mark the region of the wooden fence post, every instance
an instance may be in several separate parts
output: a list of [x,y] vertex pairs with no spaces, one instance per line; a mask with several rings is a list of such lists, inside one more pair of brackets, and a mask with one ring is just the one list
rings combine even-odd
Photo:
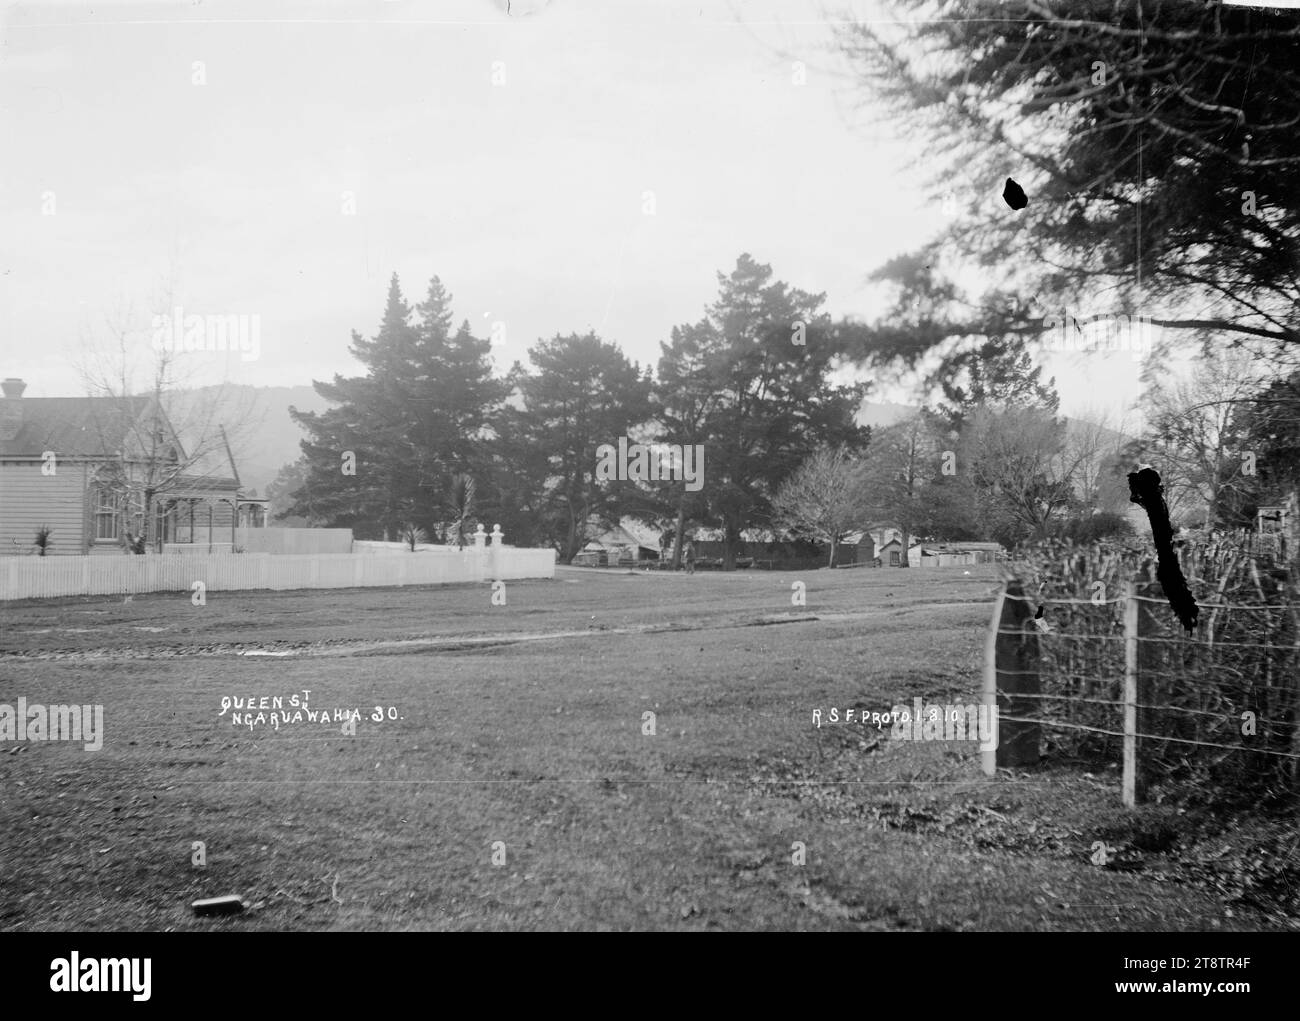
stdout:
[[1029,628],[1032,614],[1020,583],[1012,580],[1005,585],[996,602],[986,646],[984,696],[985,704],[997,707],[998,715],[998,748],[982,752],[982,768],[986,775],[995,775],[997,767],[1037,765],[1042,727],[1036,722],[1017,722],[1006,718],[1015,717],[1021,720],[1039,713],[1039,700],[1035,698],[1017,698],[1016,695],[1036,695],[1040,693],[1038,666],[1039,651],[1037,634]]
[[[984,659],[983,704],[988,707],[990,714],[998,708],[997,687],[996,652],[999,628],[1006,602],[1007,587],[1005,583],[998,592],[988,630]],[[981,771],[987,776],[995,776],[997,767],[997,748],[981,750]]]
[[1130,581],[1127,586],[1124,623],[1125,641],[1123,768],[1122,777],[1122,794],[1124,807],[1133,808],[1147,799],[1148,771],[1143,758],[1143,740],[1138,734],[1151,734],[1151,696],[1154,686],[1153,668],[1159,661],[1159,651],[1149,640],[1155,631],[1151,603],[1140,597],[1152,597],[1155,586],[1145,582]]

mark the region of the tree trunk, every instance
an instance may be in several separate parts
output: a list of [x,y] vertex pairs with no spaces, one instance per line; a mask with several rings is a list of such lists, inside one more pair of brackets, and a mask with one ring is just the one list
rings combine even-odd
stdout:
[[1211,484],[1212,497],[1206,502],[1206,515],[1204,525],[1206,532],[1210,531],[1216,526],[1217,516],[1217,503],[1219,498],[1220,480],[1218,472],[1212,477]]
[[574,511],[572,497],[567,501],[568,511],[568,533],[564,543],[565,549],[565,554],[562,562],[569,565],[578,551],[576,546],[577,519]]
[[[153,519],[154,491],[147,488],[144,493],[144,509],[142,526],[143,549],[148,551],[151,547],[155,538],[155,531]],[[154,551],[160,553],[161,549]]]
[[678,570],[681,566],[681,560],[685,514],[684,510],[685,498],[684,493],[679,500],[676,527],[674,535],[674,547],[671,566],[674,571]]
[[740,528],[734,521],[728,520],[725,525],[724,532],[723,571],[731,571],[735,570],[736,552],[736,547],[740,540]]
[[910,567],[909,559],[910,535],[909,530],[903,529],[900,532],[900,545],[901,549],[899,567],[906,568]]
[[834,569],[836,562],[836,555],[838,547],[838,543],[836,537],[832,534],[830,541],[830,557],[828,566]]

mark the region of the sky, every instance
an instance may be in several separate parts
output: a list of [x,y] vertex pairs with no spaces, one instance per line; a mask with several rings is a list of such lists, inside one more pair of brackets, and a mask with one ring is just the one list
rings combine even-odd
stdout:
[[[0,375],[24,378],[31,397],[85,393],[80,367],[122,335],[135,365],[151,358],[153,315],[179,307],[186,314],[258,317],[257,351],[184,355],[187,381],[290,385],[362,372],[348,351],[352,331],[375,334],[393,271],[414,305],[435,273],[453,296],[455,314],[485,337],[496,330],[493,359],[503,371],[541,337],[592,329],[643,365],[655,363],[673,325],[697,320],[716,294],[717,277],[747,251],[795,287],[824,294],[831,315],[876,318],[884,297],[865,279],[874,268],[939,232],[946,218],[939,199],[923,187],[925,150],[896,138],[852,84],[833,46],[838,7],[799,2],[524,0],[397,2],[212,4],[186,3],[7,6],[0,12]],[[1127,352],[1047,355],[1067,414],[1120,413],[1141,390]],[[909,392],[877,376],[876,399],[908,402]],[[858,16],[882,16],[873,0],[861,0]]]

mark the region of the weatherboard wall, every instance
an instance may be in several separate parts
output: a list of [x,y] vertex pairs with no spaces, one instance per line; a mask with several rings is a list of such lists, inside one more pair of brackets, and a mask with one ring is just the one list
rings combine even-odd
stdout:
[[0,553],[11,555],[35,554],[35,532],[45,524],[52,529],[47,555],[82,555],[85,551],[86,470],[84,465],[72,463],[54,463],[54,474],[42,474],[42,460],[0,460]]

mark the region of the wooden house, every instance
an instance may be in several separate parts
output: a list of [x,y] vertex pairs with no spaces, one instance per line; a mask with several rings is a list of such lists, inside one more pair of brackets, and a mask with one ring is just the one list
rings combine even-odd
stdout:
[[[49,529],[45,555],[121,554],[128,551],[128,540],[148,536],[150,553],[173,547],[230,550],[240,512],[239,478],[228,448],[209,458],[190,458],[159,403],[152,397],[24,398],[25,382],[9,377],[0,384],[0,549],[7,554],[37,553],[37,531]],[[147,529],[144,520],[147,502],[151,521]]]

